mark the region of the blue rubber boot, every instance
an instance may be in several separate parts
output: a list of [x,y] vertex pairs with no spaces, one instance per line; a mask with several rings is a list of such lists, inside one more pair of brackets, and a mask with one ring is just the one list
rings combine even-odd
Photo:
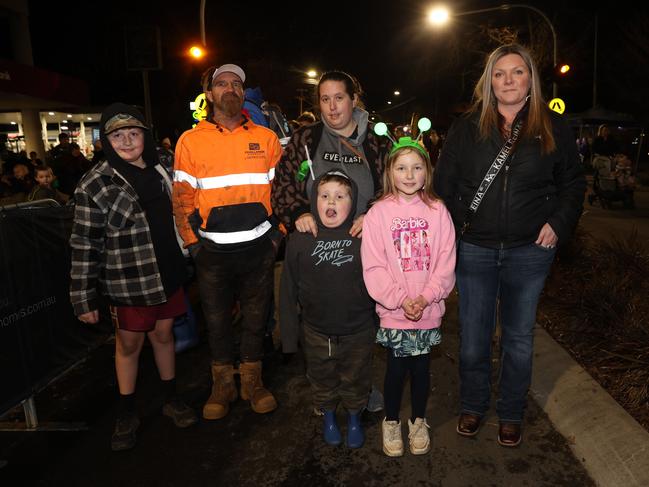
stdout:
[[342,443],[342,439],[340,430],[336,421],[336,417],[335,410],[324,410],[324,423],[323,434],[325,443],[332,446],[337,446]]
[[360,417],[360,411],[356,413],[348,413],[347,447],[354,449],[361,448],[365,439]]

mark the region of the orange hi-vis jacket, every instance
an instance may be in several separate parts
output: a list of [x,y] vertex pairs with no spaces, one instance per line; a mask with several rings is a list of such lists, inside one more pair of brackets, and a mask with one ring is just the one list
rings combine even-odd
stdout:
[[272,213],[270,202],[271,187],[276,165],[281,155],[281,147],[277,137],[273,131],[247,120],[232,131],[224,127],[207,121],[200,121],[196,127],[183,133],[176,146],[174,171],[173,198],[174,214],[179,233],[186,247],[200,241],[212,249],[226,251],[244,247],[266,234],[273,226],[269,219]]

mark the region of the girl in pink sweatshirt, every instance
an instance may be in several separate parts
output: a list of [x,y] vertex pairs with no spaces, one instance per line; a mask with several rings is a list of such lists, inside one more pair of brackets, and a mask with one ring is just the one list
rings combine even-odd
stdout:
[[412,454],[426,454],[431,447],[425,415],[429,386],[429,364],[431,347],[440,343],[441,337],[439,329],[445,309],[444,300],[453,288],[455,281],[455,233],[450,214],[432,189],[432,169],[428,155],[423,147],[408,137],[403,137],[394,145],[383,175],[383,194],[364,217],[361,250],[364,280],[370,295],[375,301],[381,324],[376,341],[387,348],[387,364],[384,387],[386,417],[383,422],[383,449],[387,456],[401,456],[404,450],[399,415],[402,392],[406,374],[410,372],[412,412],[408,421],[410,450]]

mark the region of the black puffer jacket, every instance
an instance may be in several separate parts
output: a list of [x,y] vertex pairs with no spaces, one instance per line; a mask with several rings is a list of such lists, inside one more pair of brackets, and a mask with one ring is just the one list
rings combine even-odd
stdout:
[[[551,154],[541,155],[540,140],[527,138],[520,139],[484,197],[463,238],[467,242],[489,248],[511,248],[527,244],[535,241],[543,225],[548,222],[557,235],[560,245],[568,240],[581,214],[586,183],[579,161],[577,149],[571,129],[561,117],[552,112],[552,122],[556,148]],[[478,116],[475,114],[455,121],[450,130],[435,171],[435,189],[445,202],[458,230],[466,219],[468,206],[488,169],[504,144],[503,138],[496,130],[488,140],[479,140]]]

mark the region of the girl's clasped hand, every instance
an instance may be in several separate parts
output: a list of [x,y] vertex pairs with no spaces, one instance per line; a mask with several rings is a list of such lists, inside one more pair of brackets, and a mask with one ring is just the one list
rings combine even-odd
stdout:
[[416,321],[420,320],[423,314],[423,311],[429,303],[423,298],[420,294],[416,299],[406,298],[402,304],[401,308],[404,310],[404,314],[406,318],[412,321]]

